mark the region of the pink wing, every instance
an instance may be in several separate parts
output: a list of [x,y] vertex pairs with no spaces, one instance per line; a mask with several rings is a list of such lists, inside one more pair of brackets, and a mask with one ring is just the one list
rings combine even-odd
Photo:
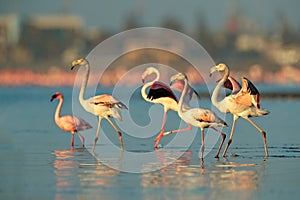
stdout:
[[260,108],[260,96],[259,92],[252,82],[246,78],[244,77],[242,77],[242,87],[239,93],[235,95],[235,100],[237,103],[249,106],[253,105],[257,107],[258,108]]
[[197,121],[204,122],[214,122],[215,118],[215,116],[211,111],[203,109],[195,109],[193,115],[192,115]]
[[193,115],[192,115],[196,120],[200,122],[215,123],[220,123],[218,124],[225,126],[223,127],[227,127],[227,125],[225,121],[220,118],[213,112],[209,110],[205,109],[195,109]]
[[239,104],[247,106],[251,106],[252,104],[252,99],[251,95],[247,94],[249,93],[240,92],[239,93],[235,95],[234,99],[237,104]]
[[164,97],[168,97],[175,100],[177,103],[177,99],[175,95],[171,89],[170,88],[170,87],[163,83],[158,81],[155,81],[151,86],[149,92],[147,96],[147,98],[151,100],[160,98]]
[[169,86],[164,83],[159,81],[155,81],[151,86],[150,89],[159,89],[164,88],[162,89],[169,91],[167,92],[173,93],[173,92],[170,88]]
[[[227,80],[224,83],[224,87],[228,89],[232,90],[232,94],[239,92],[241,88],[241,86],[233,77],[229,76]],[[218,82],[221,80],[217,81]]]
[[124,109],[127,109],[127,107],[122,103],[117,100],[112,96],[108,94],[104,94],[102,95],[96,96],[90,99],[90,103],[93,104],[97,105],[101,105],[109,107],[109,108],[116,107]]
[[75,132],[79,130],[84,130],[92,128],[92,126],[82,119],[78,118],[77,117],[68,115],[69,116],[62,116],[59,121],[58,123],[59,127],[66,131],[73,132]]
[[106,94],[102,94],[104,95],[99,95],[94,97],[89,101],[92,103],[105,103],[109,104],[116,103],[117,101],[113,96]]

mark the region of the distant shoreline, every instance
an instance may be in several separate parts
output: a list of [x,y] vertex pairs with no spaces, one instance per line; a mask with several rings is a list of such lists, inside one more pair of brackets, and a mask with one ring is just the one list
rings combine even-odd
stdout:
[[[54,68],[46,72],[34,72],[31,70],[27,70],[23,69],[19,70],[14,70],[8,69],[0,70],[0,87],[24,87],[28,86],[47,87],[73,87],[75,86],[80,87],[82,81],[75,82],[76,73],[68,72],[61,70],[58,68]],[[262,98],[300,98],[300,84],[294,83],[293,84],[287,83],[282,83],[274,82],[270,83],[266,82],[263,83],[259,82],[255,83],[259,89],[261,93]],[[115,85],[123,74],[116,75],[116,70],[108,72],[98,81],[98,77],[91,75],[90,79],[89,84],[94,85],[98,84],[104,87],[111,87]],[[207,89],[203,80],[198,82],[194,80],[191,81],[202,98],[210,98],[210,94],[208,93]],[[132,75],[130,80],[121,81],[126,83],[125,87],[130,87],[135,86],[143,83],[136,83],[140,78],[140,74],[137,73]]]
[[[0,86],[22,86],[26,85],[39,86],[46,86],[50,87],[59,86],[74,86],[75,80],[77,73],[72,71],[68,72],[63,70],[58,67],[51,67],[48,71],[44,72],[37,72],[30,69],[0,69]],[[300,70],[296,68],[289,66],[285,66],[280,70],[276,72],[272,72],[266,71],[258,73],[252,73],[258,70],[249,69],[249,72],[238,72],[232,71],[231,76],[235,77],[239,82],[239,77],[244,76],[248,77],[252,82],[256,84],[279,85],[289,85],[300,86]],[[89,84],[98,84],[109,87],[117,84],[120,80],[122,78],[122,83],[128,86],[132,86],[137,84],[141,78],[141,73],[137,72],[131,72],[130,76],[123,77],[127,72],[125,69],[116,69],[112,70],[106,71],[100,78],[99,75],[90,74],[89,80]],[[202,78],[205,77],[208,81],[208,73],[203,73],[199,74],[196,71],[187,69],[185,73],[186,73],[189,78],[189,80],[193,85],[200,84],[205,84],[205,80]]]

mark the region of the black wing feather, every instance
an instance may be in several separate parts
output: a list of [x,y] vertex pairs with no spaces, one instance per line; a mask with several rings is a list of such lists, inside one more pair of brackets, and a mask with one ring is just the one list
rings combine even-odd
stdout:
[[248,91],[249,91],[251,95],[255,95],[259,94],[259,92],[257,88],[256,88],[252,82],[245,77],[244,77],[248,84]]
[[151,88],[153,89],[150,89],[148,94],[147,97],[147,98],[151,100],[156,99],[163,97],[168,97],[173,99],[177,102],[178,102],[177,99],[174,94],[167,90],[163,88],[159,88],[155,89]]

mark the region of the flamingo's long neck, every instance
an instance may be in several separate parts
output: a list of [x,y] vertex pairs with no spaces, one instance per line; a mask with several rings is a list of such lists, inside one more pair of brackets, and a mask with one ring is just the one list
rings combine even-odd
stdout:
[[188,82],[186,78],[184,80],[183,78],[184,84],[184,88],[181,94],[181,96],[178,103],[178,108],[179,106],[178,113],[180,117],[181,117],[183,113],[183,104],[184,98],[186,94],[188,87]]
[[61,107],[62,109],[63,99],[64,101],[63,97],[60,97],[59,99],[59,103],[58,103],[54,117],[55,121],[59,121],[60,117]]
[[89,76],[90,71],[90,67],[88,62],[85,66],[86,67],[86,71],[84,79],[82,83],[79,95],[79,100],[81,104],[81,105],[85,105],[85,103],[84,94],[86,89]]
[[227,68],[225,68],[223,77],[222,78],[218,83],[213,92],[211,98],[212,104],[218,108],[220,108],[221,107],[220,102],[219,100],[218,102],[218,97],[220,89],[223,85],[224,83],[227,79],[229,75],[229,69]]
[[147,94],[146,92],[147,88],[151,86],[154,82],[159,80],[160,76],[159,72],[160,71],[156,70],[154,72],[156,76],[156,78],[152,81],[145,84],[144,85],[141,90],[142,98],[143,96],[144,100],[149,101],[149,102],[151,101],[147,98]]

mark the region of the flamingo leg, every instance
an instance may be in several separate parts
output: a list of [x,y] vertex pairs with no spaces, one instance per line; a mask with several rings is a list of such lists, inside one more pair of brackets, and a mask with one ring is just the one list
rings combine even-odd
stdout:
[[71,143],[70,145],[72,146],[70,147],[74,147],[74,132],[72,132]]
[[158,145],[160,141],[164,135],[164,131],[166,120],[167,111],[164,111],[163,118],[163,120],[160,134],[156,137],[155,142],[154,148],[157,149],[158,147]]
[[201,139],[202,143],[200,157],[201,161],[203,159],[204,149],[204,128],[201,128],[201,134],[202,138]]
[[202,175],[205,173],[204,163],[204,159],[202,158],[200,158],[200,168],[201,170],[200,171]]
[[266,132],[252,121],[250,118],[244,118],[251,123],[254,127],[260,131],[263,136],[264,145],[265,153],[265,157],[268,157],[268,151],[266,139]]
[[100,126],[102,119],[102,117],[99,117],[97,131],[94,139],[94,143],[92,148],[92,152],[94,152],[96,144],[98,140],[100,130]]
[[215,156],[215,158],[219,158],[219,154],[223,144],[226,138],[226,134],[225,134],[217,129],[213,127],[210,127],[217,132],[222,136],[222,140],[219,147],[217,152]]
[[222,157],[225,157],[226,155],[226,153],[232,141],[232,139],[235,127],[236,121],[238,118],[238,116],[234,115],[232,127],[231,133],[228,141],[224,151],[222,155]]
[[81,132],[77,132],[79,137],[81,138],[82,142],[82,147],[84,147],[84,143],[85,139],[83,135],[81,134],[79,133]]
[[174,130],[167,132],[163,133],[163,137],[164,136],[175,133],[181,132],[185,132],[191,130],[192,130],[192,126],[190,124],[186,124],[189,126],[187,128]]
[[174,130],[173,131],[163,132],[155,139],[156,145],[155,143],[155,148],[157,148],[157,146],[162,137],[170,134],[181,132],[185,132],[191,130],[192,130],[192,126],[190,124],[186,124],[189,126],[187,128]]
[[107,120],[112,126],[116,131],[118,133],[120,141],[120,146],[121,144],[122,151],[124,151],[124,147],[122,138],[122,134],[115,124],[107,117],[106,118]]

